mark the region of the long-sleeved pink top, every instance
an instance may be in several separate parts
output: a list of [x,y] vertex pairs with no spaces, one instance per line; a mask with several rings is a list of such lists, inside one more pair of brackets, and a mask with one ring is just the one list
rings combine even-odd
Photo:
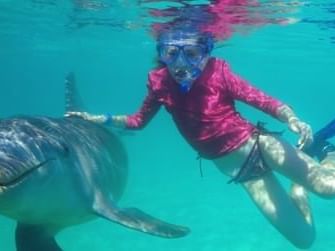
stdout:
[[201,76],[196,80],[188,93],[182,93],[179,89],[178,85],[170,75],[166,67],[154,70],[149,73],[148,94],[144,101],[142,106],[138,112],[132,115],[127,116],[126,124],[126,128],[131,129],[140,129],[146,125],[163,105],[172,116],[180,132],[194,149],[204,158],[213,159],[233,151],[241,146],[257,130],[255,126],[243,118],[235,109],[235,99],[251,105],[277,118],[277,110],[283,103],[271,97],[254,87],[231,71],[229,66],[225,61],[215,58],[211,58],[205,68]]

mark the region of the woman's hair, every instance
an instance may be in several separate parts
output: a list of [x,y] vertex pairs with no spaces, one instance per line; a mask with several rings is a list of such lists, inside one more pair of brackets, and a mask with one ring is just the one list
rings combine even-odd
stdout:
[[188,39],[196,40],[198,44],[202,44],[206,46],[210,52],[212,49],[214,44],[214,40],[212,35],[210,33],[197,30],[193,28],[169,28],[171,29],[166,29],[161,31],[159,34],[157,38],[157,45],[171,41],[190,40]]
[[162,31],[158,34],[157,41],[158,42],[162,42],[168,40],[172,40],[191,39],[198,39],[200,44],[201,43],[206,43],[208,39],[212,39],[212,37],[209,33],[200,31],[195,29],[185,28],[170,28],[172,29],[167,29]]

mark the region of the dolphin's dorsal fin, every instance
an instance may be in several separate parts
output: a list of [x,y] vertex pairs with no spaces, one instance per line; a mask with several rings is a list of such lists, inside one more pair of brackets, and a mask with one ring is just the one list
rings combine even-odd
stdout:
[[77,90],[76,84],[76,80],[75,75],[73,72],[69,72],[65,79],[65,112],[76,111],[82,111],[83,109],[81,98]]

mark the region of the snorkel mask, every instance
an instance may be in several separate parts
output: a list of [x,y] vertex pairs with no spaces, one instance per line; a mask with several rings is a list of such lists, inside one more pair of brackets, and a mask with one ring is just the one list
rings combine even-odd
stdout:
[[178,31],[169,31],[165,33],[162,33],[158,40],[157,48],[160,61],[166,65],[171,75],[179,85],[181,92],[186,93],[190,90],[195,80],[200,76],[208,61],[210,53],[213,48],[213,40],[211,36],[194,31],[176,30]]

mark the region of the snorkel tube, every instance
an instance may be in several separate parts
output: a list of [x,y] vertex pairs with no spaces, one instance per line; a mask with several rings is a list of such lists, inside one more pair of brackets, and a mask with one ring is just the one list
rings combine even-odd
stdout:
[[179,88],[181,92],[185,94],[189,92],[193,84],[194,80],[198,78],[201,75],[202,71],[202,70],[196,67],[194,67],[191,72],[190,77],[190,78],[184,80],[179,83]]

